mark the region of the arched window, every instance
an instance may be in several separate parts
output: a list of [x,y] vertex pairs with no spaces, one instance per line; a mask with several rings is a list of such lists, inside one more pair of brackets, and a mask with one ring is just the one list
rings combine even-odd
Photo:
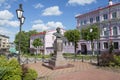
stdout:
[[114,28],[113,26],[113,36],[116,36],[118,33],[116,25]]
[[103,32],[104,36],[109,36],[109,32],[108,27],[104,27],[103,25]]

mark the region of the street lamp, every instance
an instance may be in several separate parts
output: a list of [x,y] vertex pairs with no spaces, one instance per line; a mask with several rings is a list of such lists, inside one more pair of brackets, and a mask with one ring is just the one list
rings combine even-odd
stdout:
[[109,28],[108,30],[105,26],[104,31],[106,31],[108,36],[109,36],[108,32],[109,34],[109,31],[110,31],[109,43],[108,42],[109,48],[108,46],[109,50],[109,53],[112,53],[113,49],[113,43],[111,37],[111,29],[109,30]]
[[22,4],[19,4],[19,9],[16,10],[17,15],[17,19],[18,18],[20,22],[19,35],[19,47],[18,60],[18,61],[20,65],[20,60],[21,48],[20,49],[21,45],[20,47],[21,41],[21,28],[25,20],[25,16],[24,18],[23,13],[24,12],[22,8]]
[[[93,31],[92,27],[90,30],[90,33],[94,32]],[[91,42],[91,49],[92,47],[92,40]],[[92,52],[92,54],[93,54],[93,53]]]

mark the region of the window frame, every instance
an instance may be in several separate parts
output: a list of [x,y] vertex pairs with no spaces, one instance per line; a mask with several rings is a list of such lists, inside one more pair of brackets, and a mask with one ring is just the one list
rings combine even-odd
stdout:
[[[114,45],[114,49],[119,49],[119,42],[115,42],[113,43]],[[115,48],[115,43],[117,43],[117,46]]]
[[108,18],[108,14],[103,14],[103,20],[107,20]]
[[108,42],[103,42],[104,49],[108,49],[109,45],[108,47]]

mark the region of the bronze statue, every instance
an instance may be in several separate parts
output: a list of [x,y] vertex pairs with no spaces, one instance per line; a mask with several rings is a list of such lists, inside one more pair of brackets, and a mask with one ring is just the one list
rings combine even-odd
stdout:
[[60,29],[58,26],[56,30],[58,32],[52,34],[56,36],[56,38],[59,38],[63,40],[63,41],[67,41],[67,39],[61,34]]

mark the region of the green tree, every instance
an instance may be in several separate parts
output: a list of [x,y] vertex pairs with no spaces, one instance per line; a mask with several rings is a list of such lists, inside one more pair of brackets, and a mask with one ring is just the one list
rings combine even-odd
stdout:
[[[92,54],[94,55],[94,45],[93,41],[99,39],[100,33],[99,27],[95,24],[94,25],[90,25],[85,28],[82,29],[81,32],[82,39],[89,41],[91,41]],[[90,32],[90,30],[91,30],[91,31]]]
[[74,49],[76,54],[77,43],[79,42],[80,38],[80,31],[76,29],[72,30],[69,30],[64,33],[64,35],[68,40],[69,42],[73,42],[74,44]]
[[42,46],[43,45],[41,39],[40,38],[36,38],[33,42],[33,45],[36,49],[38,46]]
[[[30,43],[30,39],[31,35],[38,33],[36,30],[30,30],[32,31],[24,32],[26,31],[21,31],[21,42],[20,47],[22,52],[24,53],[28,53],[29,51]],[[19,37],[20,33],[17,33],[15,37],[15,41],[13,42],[17,45],[16,46],[17,51],[19,49],[18,45],[19,47]]]
[[0,80],[21,80],[22,73],[22,69],[17,60],[16,59],[12,59],[8,61],[4,56],[0,56]]

